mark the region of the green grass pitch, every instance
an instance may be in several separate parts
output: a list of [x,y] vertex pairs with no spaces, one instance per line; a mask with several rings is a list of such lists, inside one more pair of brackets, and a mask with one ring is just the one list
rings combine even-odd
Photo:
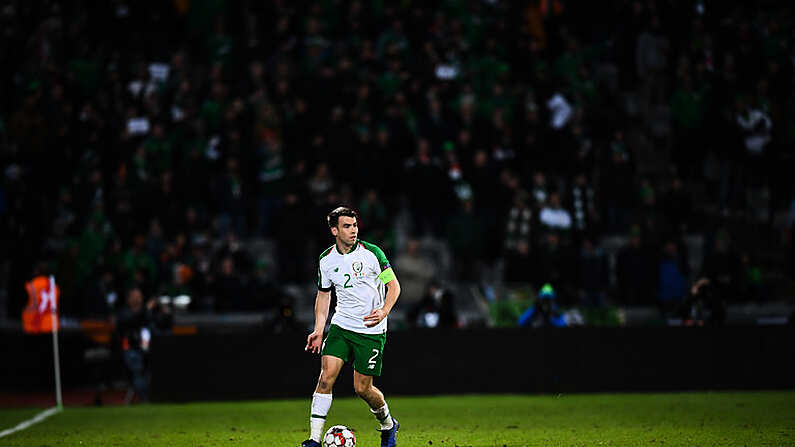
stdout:
[[[523,396],[502,396],[480,395],[429,397],[393,397],[388,399],[393,414],[402,423],[397,442],[400,447],[425,446],[658,446],[795,446],[795,391],[777,392],[631,394],[598,394]],[[295,447],[308,436],[309,399],[245,402],[139,405],[127,407],[69,408],[25,430],[0,439],[0,446],[183,446],[200,447],[223,446],[252,446]],[[379,446],[375,421],[364,403],[355,397],[335,398],[327,423],[347,425],[355,430],[359,447]],[[0,432],[36,414],[32,409],[1,409],[0,414]]]

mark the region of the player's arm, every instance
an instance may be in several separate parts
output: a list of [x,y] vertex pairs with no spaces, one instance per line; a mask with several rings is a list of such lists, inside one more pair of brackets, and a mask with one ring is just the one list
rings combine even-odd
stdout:
[[314,331],[308,336],[305,351],[310,351],[313,353],[320,353],[322,345],[322,340],[325,326],[329,311],[330,301],[330,291],[318,290],[315,303],[315,324]]
[[372,327],[378,324],[390,313],[398,298],[401,290],[399,282],[393,272],[391,274],[391,279],[386,283],[387,291],[384,305],[379,309],[375,309],[368,315],[364,319],[366,327]]
[[387,290],[384,306],[382,308],[387,315],[391,311],[395,304],[400,294],[401,290],[399,282],[396,277],[386,284]]

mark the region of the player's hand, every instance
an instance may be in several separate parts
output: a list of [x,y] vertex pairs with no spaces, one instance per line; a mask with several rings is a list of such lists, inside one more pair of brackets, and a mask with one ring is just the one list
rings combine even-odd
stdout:
[[323,333],[315,331],[308,335],[307,342],[307,346],[306,344],[305,350],[316,354],[321,352],[322,343],[322,339]]
[[380,323],[387,315],[381,308],[373,310],[370,314],[364,317],[364,322],[366,327],[373,327]]

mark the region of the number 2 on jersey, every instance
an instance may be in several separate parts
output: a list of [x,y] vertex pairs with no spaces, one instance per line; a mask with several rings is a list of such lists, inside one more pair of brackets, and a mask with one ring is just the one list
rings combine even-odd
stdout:
[[350,285],[349,284],[351,278],[350,274],[346,273],[343,275],[347,278],[343,286],[345,288],[351,288],[354,286]]

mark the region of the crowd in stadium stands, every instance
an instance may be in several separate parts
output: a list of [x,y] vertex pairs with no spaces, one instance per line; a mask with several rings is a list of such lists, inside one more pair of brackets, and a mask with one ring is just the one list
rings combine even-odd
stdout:
[[[501,260],[504,282],[553,283],[562,304],[671,304],[689,295],[692,278],[706,277],[732,300],[765,300],[769,294],[761,258],[753,248],[771,246],[792,257],[793,185],[795,134],[793,7],[783,1],[765,10],[741,2],[648,0],[603,2],[471,0],[412,2],[321,0],[228,3],[206,0],[142,3],[122,0],[89,3],[5,1],[0,10],[0,98],[0,215],[2,279],[10,314],[17,315],[23,283],[37,259],[50,259],[60,284],[65,312],[77,315],[106,314],[133,284],[148,298],[159,294],[216,297],[214,301],[193,300],[199,310],[244,310],[278,306],[280,284],[311,281],[316,257],[331,241],[323,217],[341,203],[359,209],[362,239],[383,244],[398,269],[426,283],[437,274],[417,256],[417,240],[445,241],[454,259],[451,280],[475,281]],[[685,235],[705,234],[703,271],[690,272]],[[243,247],[259,237],[276,242],[276,266],[254,258]],[[397,213],[408,210],[412,243],[396,246]],[[604,254],[604,240],[618,235],[628,241],[611,263]]]

